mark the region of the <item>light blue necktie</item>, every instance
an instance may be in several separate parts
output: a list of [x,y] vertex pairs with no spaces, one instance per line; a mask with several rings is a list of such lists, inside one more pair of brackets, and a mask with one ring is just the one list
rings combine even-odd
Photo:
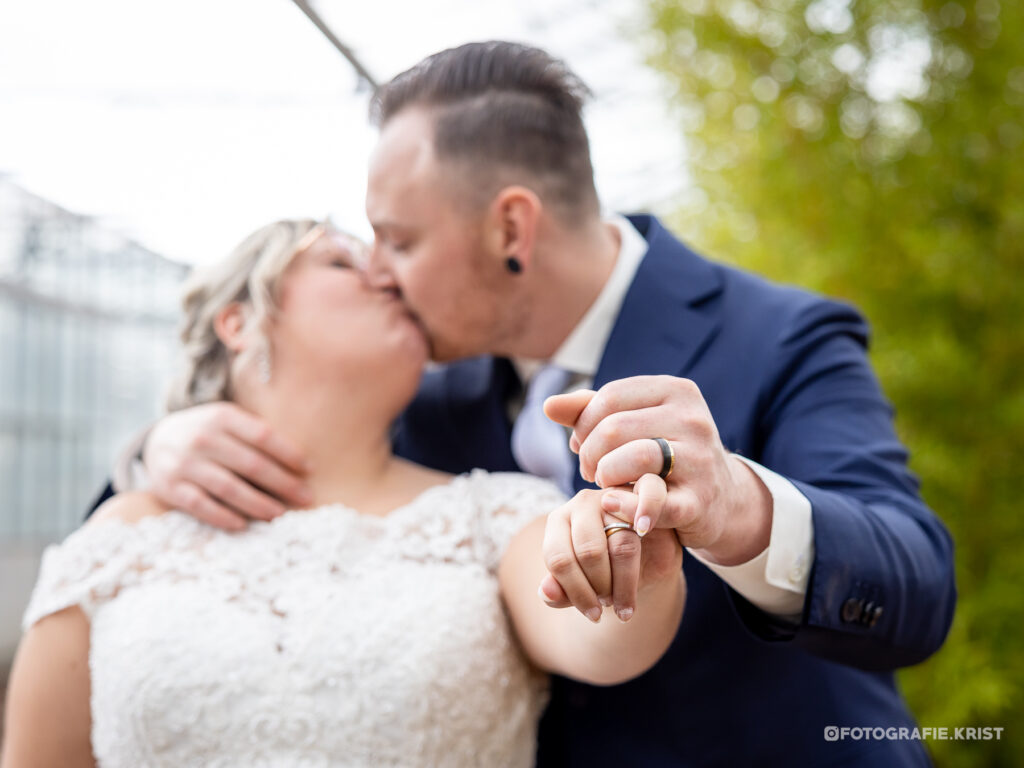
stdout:
[[563,393],[570,382],[571,372],[549,363],[537,371],[528,384],[523,407],[513,427],[511,445],[513,456],[521,469],[531,474],[552,480],[567,495],[573,495],[573,478],[575,470],[575,460],[568,447],[568,437],[566,429],[550,420],[543,414],[543,403],[550,396]]

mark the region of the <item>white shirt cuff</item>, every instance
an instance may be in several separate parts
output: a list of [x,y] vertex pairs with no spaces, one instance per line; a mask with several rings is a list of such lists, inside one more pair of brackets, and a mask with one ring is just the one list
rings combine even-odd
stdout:
[[724,566],[710,562],[691,552],[694,557],[704,564],[747,600],[765,612],[798,621],[802,613],[814,552],[813,525],[810,502],[788,479],[742,456],[735,455],[754,471],[769,490],[773,500],[773,518],[768,548],[751,560],[735,566]]
[[111,485],[116,494],[129,491],[149,490],[150,486],[150,479],[141,458],[142,449],[152,427],[147,428],[134,436],[130,442],[118,455],[115,461]]

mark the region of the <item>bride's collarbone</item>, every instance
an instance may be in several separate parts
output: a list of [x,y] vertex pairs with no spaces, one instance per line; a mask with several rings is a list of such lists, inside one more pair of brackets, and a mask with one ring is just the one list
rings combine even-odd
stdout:
[[425,493],[435,487],[448,485],[455,476],[407,462],[403,462],[403,466],[398,467],[386,478],[360,493],[340,493],[339,503],[363,515],[378,517],[386,517],[393,511],[410,505]]

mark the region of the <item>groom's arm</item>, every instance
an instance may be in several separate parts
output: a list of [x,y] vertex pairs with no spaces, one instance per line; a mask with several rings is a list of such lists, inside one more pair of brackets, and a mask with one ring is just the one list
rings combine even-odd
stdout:
[[[241,529],[249,519],[268,520],[280,515],[291,506],[305,506],[312,498],[304,480],[307,469],[302,451],[285,437],[274,432],[257,417],[230,402],[211,402],[166,415],[144,433],[124,452],[112,480],[93,504],[87,517],[114,493],[129,490],[149,490],[169,507],[183,511],[210,525],[230,530]],[[148,485],[139,484],[144,474]]]
[[[941,523],[919,498],[916,481],[906,467],[907,453],[894,434],[891,414],[865,356],[866,325],[853,309],[807,296],[791,307],[776,338],[765,345],[767,365],[763,365],[753,443],[762,447],[751,458],[782,476],[806,501],[811,510],[813,563],[797,623],[764,612],[730,589],[739,616],[753,633],[766,640],[791,642],[830,660],[869,669],[889,669],[919,662],[941,646],[951,623],[955,599],[951,539]],[[772,508],[725,452],[703,398],[692,382],[671,377],[639,377],[607,384],[575,420],[575,444],[579,446],[582,472],[603,485],[618,485],[661,468],[662,456],[650,436],[662,435],[674,445],[682,469],[669,476],[669,497],[662,518],[653,525],[675,527],[682,540],[707,560],[730,566],[742,564],[766,550]]]
[[115,495],[115,491],[112,482],[108,480],[106,484],[90,505],[84,518],[88,519],[109,499]]
[[760,455],[751,457],[789,479],[811,504],[814,535],[814,559],[800,626],[786,626],[737,598],[736,604],[748,627],[764,639],[791,641],[814,654],[862,668],[885,669],[921,662],[941,646],[951,625],[956,599],[951,536],[919,496],[918,483],[907,467],[908,453],[895,434],[891,410],[865,357],[866,323],[853,311],[840,305],[819,301],[797,314],[781,341],[773,396],[761,415],[760,431],[765,437]]
[[116,495],[127,491],[146,490],[149,486],[148,478],[142,463],[143,449],[152,429],[152,424],[136,434],[128,444],[120,452],[115,461],[114,469],[111,477],[90,505],[85,516],[86,521],[109,499]]

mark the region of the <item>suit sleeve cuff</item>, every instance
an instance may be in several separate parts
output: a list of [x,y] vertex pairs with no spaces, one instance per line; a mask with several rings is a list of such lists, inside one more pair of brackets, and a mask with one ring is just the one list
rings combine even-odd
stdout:
[[736,455],[762,480],[773,498],[773,517],[768,548],[751,560],[734,566],[724,566],[710,562],[691,552],[692,556],[703,563],[745,599],[761,610],[797,623],[802,614],[814,551],[813,526],[810,502],[789,480],[746,458]]

